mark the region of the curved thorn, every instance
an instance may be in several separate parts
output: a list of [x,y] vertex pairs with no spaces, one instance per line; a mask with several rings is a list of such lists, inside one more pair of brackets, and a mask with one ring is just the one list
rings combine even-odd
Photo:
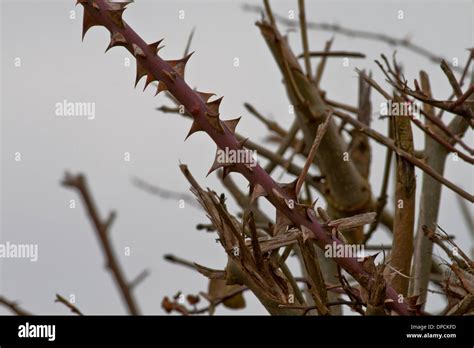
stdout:
[[146,69],[142,67],[140,63],[137,60],[137,68],[135,84],[135,89],[138,83],[143,77],[147,75],[147,73]]
[[203,130],[198,123],[194,119],[191,127],[185,139],[185,141],[193,134],[199,131],[203,131]]
[[149,44],[148,47],[150,48],[154,55],[157,55],[159,50],[162,49],[159,46],[164,39],[160,39],[159,41]]
[[125,46],[127,43],[127,41],[125,37],[119,32],[114,32],[111,36],[111,40],[105,52],[107,52],[112,48],[116,46]]
[[216,95],[215,93],[211,93],[196,91],[196,92],[204,103],[207,103],[210,98]]
[[223,122],[226,126],[231,132],[233,134],[235,134],[235,131],[238,124],[241,118],[242,117],[239,117],[234,119],[228,120],[224,120]]
[[223,99],[223,97],[221,97],[211,102],[207,102],[206,105],[209,111],[208,113],[210,117],[215,117],[219,116],[219,108],[221,103]]
[[155,95],[156,97],[160,92],[168,90],[166,83],[162,81],[159,81],[158,85]]
[[125,10],[125,8],[120,8],[122,9],[113,10],[115,9],[108,10],[110,14],[112,20],[115,24],[121,28],[124,28],[125,26],[122,17]]
[[86,34],[89,29],[95,26],[100,26],[101,24],[100,22],[96,21],[96,19],[85,10],[84,9],[83,24],[83,28],[82,39],[83,41]]
[[218,115],[216,116],[211,116],[207,111],[205,114],[207,120],[211,125],[212,127],[221,133],[224,133],[224,128],[223,130],[222,125],[218,117]]
[[143,90],[144,92],[149,85],[151,83],[156,80],[154,76],[150,74],[147,74],[147,79],[145,83],[145,86],[144,86]]

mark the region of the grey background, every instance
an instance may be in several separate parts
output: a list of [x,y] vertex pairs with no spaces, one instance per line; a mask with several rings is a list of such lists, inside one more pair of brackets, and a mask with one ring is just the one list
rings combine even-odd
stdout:
[[[183,143],[190,122],[175,115],[164,115],[154,109],[170,102],[162,95],[153,99],[154,88],[142,93],[143,81],[134,91],[135,63],[125,68],[124,59],[131,56],[122,47],[103,54],[110,36],[105,29],[92,28],[81,43],[82,7],[74,7],[74,1],[3,1],[1,8],[2,109],[1,122],[1,240],[16,243],[38,243],[40,259],[35,264],[26,260],[0,259],[0,293],[19,301],[25,309],[42,314],[66,314],[68,309],[53,302],[55,294],[75,295],[78,307],[87,314],[123,314],[124,310],[110,276],[103,267],[104,263],[95,235],[80,203],[75,209],[69,209],[69,199],[79,200],[75,192],[61,187],[59,183],[65,170],[85,172],[103,217],[112,209],[118,210],[118,217],[111,231],[113,242],[129,280],[146,268],[151,271],[150,277],[136,289],[136,297],[144,314],[162,314],[161,299],[180,290],[190,294],[207,289],[207,280],[197,273],[165,262],[161,257],[169,252],[213,268],[224,268],[225,256],[214,235],[195,230],[195,224],[207,221],[204,213],[190,206],[180,209],[177,201],[159,199],[131,185],[131,177],[138,176],[161,187],[186,192],[189,186],[178,169],[179,160],[187,164],[201,184],[222,192],[218,179],[212,176],[204,178],[216,149],[205,134],[196,135]],[[247,101],[285,126],[292,121],[280,74],[256,26],[259,14],[241,11],[244,3],[261,5],[259,1],[142,1],[129,5],[124,18],[148,42],[164,37],[166,48],[159,53],[166,59],[181,58],[190,30],[197,27],[192,47],[197,52],[187,65],[187,81],[202,90],[225,96],[221,111],[226,118],[243,117],[238,130],[257,142],[267,134],[265,128],[246,112],[242,104]],[[461,66],[467,59],[466,49],[472,46],[472,1],[349,1],[307,1],[308,20],[338,23],[348,27],[390,34],[396,37],[408,36],[425,47],[450,59],[458,57]],[[381,53],[391,55],[393,48],[383,43],[335,35],[333,49],[363,51],[368,59],[350,61],[350,67],[343,67],[340,58],[329,59],[322,83],[330,98],[355,105],[357,94],[356,67],[371,69],[377,81],[384,82],[373,60]],[[451,89],[439,67],[405,49],[398,49],[398,58],[411,82],[422,68],[430,74],[435,97],[444,99],[451,94]],[[472,247],[469,232],[460,215],[455,194],[444,188],[439,222],[467,251]],[[64,100],[96,103],[96,120],[74,117],[59,118],[54,115],[55,104]],[[472,169],[465,162],[448,159],[446,177],[471,192],[473,188]],[[385,150],[375,143],[371,183],[375,195],[379,193]],[[320,51],[332,33],[310,31],[310,47]],[[272,1],[275,12],[286,15],[292,9],[297,15],[297,1]],[[265,314],[263,307],[248,293],[246,314]],[[300,34],[293,32],[288,35],[296,53],[301,51]],[[430,310],[441,310],[444,304],[431,294]],[[385,133],[385,123],[374,114],[374,128]],[[383,100],[373,91],[374,113]],[[422,149],[423,136],[416,130],[416,148]],[[375,241],[388,242],[387,233],[381,231]],[[131,163],[123,162],[123,152],[131,152]],[[21,57],[22,68],[14,68],[14,57]],[[397,10],[404,10],[405,19],[397,20]],[[17,150],[22,154],[22,162],[13,161]],[[131,256],[122,255],[126,246],[132,249]],[[219,314],[244,313],[218,309]],[[178,19],[179,10],[185,10],[185,20]],[[233,67],[234,57],[239,57],[240,67]],[[76,19],[69,19],[71,10],[76,11]],[[472,131],[465,138],[472,145]],[[278,178],[282,171],[277,169],[272,176]],[[274,211],[263,204],[269,215]]]

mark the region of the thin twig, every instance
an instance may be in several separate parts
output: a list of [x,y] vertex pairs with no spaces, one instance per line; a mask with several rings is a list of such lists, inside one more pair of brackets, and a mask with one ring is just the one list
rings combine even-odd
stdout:
[[[407,115],[417,127],[427,134],[433,139],[446,148],[450,152],[456,153],[460,158],[469,163],[474,163],[474,158],[470,157],[462,152],[456,149],[453,144],[457,142],[465,148],[472,154],[472,150],[456,135],[440,120],[430,113],[423,110],[420,110],[423,115],[430,121],[431,121],[442,131],[454,140],[449,141],[444,139],[436,130],[424,125],[412,115]],[[395,100],[386,92],[370,77],[360,70],[356,70],[363,79],[372,86],[383,96],[388,100]],[[405,102],[411,102],[405,95]],[[429,102],[425,104],[432,105]]]
[[459,97],[462,95],[462,91],[455,77],[453,72],[444,59],[441,63],[440,65],[442,70],[445,74],[447,78],[453,89],[455,96]]
[[309,50],[308,37],[306,24],[305,5],[305,1],[303,0],[298,0],[299,15],[301,32],[304,53],[302,55],[304,58],[307,78],[311,80],[312,79],[311,64]]
[[437,224],[437,228],[442,231],[445,235],[444,239],[448,241],[448,243],[452,245],[455,249],[457,254],[459,254],[464,260],[469,267],[470,269],[474,270],[474,263],[468,256],[454,241],[454,237],[451,236],[446,233],[443,228]]
[[33,314],[19,307],[18,303],[13,301],[9,300],[3,296],[0,296],[0,305],[2,305],[9,309],[11,312],[19,316],[32,316]]
[[231,176],[226,176],[224,179],[223,175],[218,175],[218,176],[222,183],[234,198],[235,200],[244,211],[250,208],[254,215],[256,220],[260,224],[266,224],[268,227],[268,223],[271,222],[270,218],[255,205],[251,205],[251,201],[249,197],[241,191],[237,184],[234,181]]
[[137,187],[149,193],[157,196],[164,199],[177,200],[177,201],[181,200],[194,207],[194,208],[201,209],[200,205],[199,205],[191,195],[185,193],[164,189],[155,185],[151,184],[140,178],[134,177],[131,182]]
[[234,297],[242,293],[247,290],[249,290],[249,288],[245,286],[241,286],[227,293],[223,296],[216,299],[212,299],[210,305],[207,306],[199,309],[192,310],[188,310],[188,314],[202,314],[208,312],[213,308]]
[[[275,153],[279,156],[283,156],[287,149],[292,145],[299,130],[299,125],[296,119],[295,119],[289,131],[285,137],[284,137]],[[265,168],[266,172],[267,171],[270,175],[277,165],[278,164],[270,160],[270,162]]]
[[287,133],[277,122],[270,120],[269,120],[259,112],[256,109],[256,108],[249,103],[244,103],[244,107],[246,108],[248,112],[254,116],[264,124],[268,129],[268,130],[272,131],[276,133],[282,137],[286,137]]
[[197,270],[197,267],[195,263],[179,257],[171,254],[167,254],[162,257],[167,261],[173,263],[190,268],[194,270]]
[[[459,84],[459,86],[463,87],[464,83],[464,80],[467,75],[471,63],[474,57],[474,49],[472,48],[468,50],[470,51],[470,53],[467,61],[465,65],[461,76],[458,82]],[[444,112],[444,110],[440,110],[437,116],[436,114],[436,117],[440,120]],[[455,96],[455,93],[453,92],[448,99],[448,100],[452,100]]]
[[295,188],[296,195],[298,195],[304,182],[309,169],[314,160],[317,150],[322,139],[326,132],[333,113],[334,112],[330,111],[326,117],[326,120],[322,124],[318,126],[315,138],[310,150],[305,164],[302,171],[298,178],[296,185],[296,190]]
[[69,308],[71,312],[80,316],[83,316],[83,314],[78,308],[65,298],[62,296],[58,294],[56,294],[56,297],[55,302],[58,302],[63,304],[68,308]]
[[324,70],[324,69],[326,65],[328,54],[332,45],[334,38],[329,39],[331,40],[326,41],[324,51],[326,53],[321,60],[317,67],[316,74],[314,82],[316,87],[319,88],[319,87]]
[[186,47],[184,53],[184,57],[188,56],[192,42],[194,36],[195,30],[195,28],[193,28],[189,36]]
[[[471,155],[474,154],[474,151],[457,135],[437,117],[436,117],[430,113],[420,109],[422,115],[435,125],[449,137],[454,140],[450,142],[453,146],[456,143],[458,143],[468,151]],[[385,91],[383,89],[379,84],[370,77],[360,70],[356,69],[360,76],[365,80],[381,94],[385,99],[389,100],[393,99],[391,95]],[[383,67],[379,65],[384,73],[386,73]],[[430,131],[427,132],[431,135],[435,131]],[[428,128],[420,128],[426,132]],[[414,120],[414,118],[411,119]]]
[[411,163],[450,189],[469,201],[474,203],[474,196],[464,190],[435,171],[423,161],[411,155],[405,151],[397,147],[392,140],[387,138],[378,132],[370,128],[367,128],[364,124],[345,113],[340,111],[334,111],[334,114],[340,118],[353,126],[379,143],[387,147],[402,157],[406,159]]
[[[381,41],[393,46],[397,46],[402,47],[418,54],[436,63],[440,63],[444,58],[418,45],[411,42],[406,38],[397,38],[383,33],[352,29],[335,24],[320,22],[313,22],[307,21],[307,28],[313,30],[318,30],[327,31],[344,35],[349,37]],[[276,14],[272,14],[272,20],[280,22],[289,27],[293,28],[297,26],[296,22],[284,16]],[[243,9],[245,10],[260,13],[262,10],[260,6],[244,4]],[[454,69],[460,72],[462,71],[458,66]]]
[[[308,53],[309,57],[347,57],[360,58],[364,58],[367,56],[364,54],[359,52],[345,51],[332,51],[328,52],[324,51],[312,51]],[[299,59],[304,58],[304,53],[297,56]]]
[[326,96],[324,99],[328,105],[333,107],[342,109],[342,110],[356,114],[360,113],[359,112],[359,108],[340,102],[328,99]]
[[129,287],[132,289],[136,288],[139,284],[143,282],[150,274],[150,271],[146,269],[141,272],[130,282]]
[[117,256],[116,256],[109,238],[109,228],[115,216],[115,212],[112,212],[107,220],[103,220],[101,219],[97,208],[90,193],[85,176],[81,174],[73,175],[66,173],[62,183],[63,186],[77,190],[81,197],[85,205],[86,211],[94,227],[106,260],[106,267],[111,273],[129,313],[133,315],[139,315],[140,313],[135,299],[131,291],[129,284],[126,280],[123,271],[119,265]]
[[474,86],[471,85],[468,90],[459,96],[458,99],[456,99],[452,105],[452,108],[455,108],[459,106],[465,102],[474,92]]
[[[275,20],[272,10],[270,6],[269,0],[264,0],[265,11],[269,19],[270,22],[274,27],[276,23]],[[261,12],[260,10],[259,12]]]
[[[375,63],[380,67],[386,78],[388,83],[401,93],[405,95],[410,96],[422,102],[444,110],[462,117],[472,125],[474,117],[470,108],[463,105],[455,107],[453,107],[454,102],[450,101],[437,100],[427,96],[418,89],[416,81],[415,84],[415,90],[409,88],[406,81],[402,81],[398,75],[394,72],[392,70],[386,57],[382,54],[381,56],[385,63],[387,71],[380,62],[376,60]],[[443,71],[448,74],[452,74],[450,68],[445,65],[444,67],[448,69]],[[453,82],[452,78],[448,77],[449,81]]]

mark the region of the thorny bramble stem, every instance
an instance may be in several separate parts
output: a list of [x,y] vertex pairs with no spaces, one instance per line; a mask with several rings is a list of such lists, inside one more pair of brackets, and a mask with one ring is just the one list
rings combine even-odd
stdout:
[[[184,67],[190,56],[174,61],[166,61],[157,55],[160,42],[149,45],[121,18],[128,2],[116,3],[105,0],[78,0],[84,7],[84,34],[90,27],[98,25],[106,27],[111,32],[111,41],[109,48],[116,46],[123,46],[133,54],[137,61],[137,83],[142,77],[147,76],[147,85],[154,81],[159,81],[157,93],[167,89],[186,109],[193,117],[193,124],[188,136],[198,131],[203,131],[208,134],[220,149],[239,150],[244,149],[244,142],[239,142],[234,134],[234,131],[239,119],[224,121],[219,120],[219,106],[222,98],[209,102],[212,94],[194,91],[184,80]],[[210,171],[224,166],[224,174],[231,172],[239,172],[249,181],[254,193],[253,197],[265,196],[279,212],[283,213],[295,225],[302,229],[311,231],[317,245],[322,248],[333,243],[342,244],[340,240],[325,232],[317,221],[313,208],[295,203],[293,210],[289,206],[288,201],[297,201],[294,191],[295,185],[282,185],[277,183],[258,165],[254,167],[238,163],[221,163],[215,162]],[[352,257],[341,257],[335,259],[337,263],[357,280],[364,287],[370,291],[374,281],[373,275],[366,271],[358,260]],[[387,298],[386,305],[401,315],[407,315],[411,314],[406,302],[399,302],[398,294],[391,287],[387,286],[386,294]]]

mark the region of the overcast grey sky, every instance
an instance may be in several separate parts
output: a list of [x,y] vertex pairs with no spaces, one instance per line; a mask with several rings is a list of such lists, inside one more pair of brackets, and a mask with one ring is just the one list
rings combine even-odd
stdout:
[[[190,125],[186,119],[160,113],[155,108],[170,101],[162,95],[155,98],[151,87],[143,94],[143,82],[134,90],[135,64],[126,50],[118,47],[103,55],[110,36],[104,28],[92,28],[81,43],[82,8],[74,6],[75,1],[17,1],[1,0],[2,73],[1,86],[1,242],[39,244],[39,259],[35,263],[22,259],[0,259],[0,293],[18,301],[34,314],[66,314],[68,310],[53,301],[56,293],[75,296],[78,307],[86,314],[121,314],[125,312],[111,278],[104,268],[104,260],[93,231],[75,192],[59,186],[64,171],[85,172],[102,216],[114,208],[119,214],[110,233],[128,279],[132,279],[146,267],[152,274],[135,291],[144,314],[162,314],[161,299],[178,291],[193,293],[207,290],[207,281],[198,273],[164,262],[163,254],[172,253],[209,267],[223,269],[226,258],[214,235],[195,230],[195,224],[208,222],[203,212],[188,205],[183,210],[176,201],[159,199],[134,187],[130,179],[137,176],[161,187],[187,193],[188,185],[178,169],[179,161],[187,164],[201,184],[223,191],[216,177],[205,177],[216,149],[207,136],[201,133],[183,142]],[[260,0],[230,1],[138,0],[127,9],[124,18],[149,43],[165,37],[165,47],[159,54],[168,59],[181,58],[190,30],[196,28],[192,49],[197,51],[187,66],[187,81],[193,86],[225,96],[221,111],[226,118],[243,117],[238,130],[258,142],[267,134],[265,128],[244,110],[243,103],[249,102],[287,127],[292,121],[279,71],[255,24],[260,15],[242,11],[242,4],[260,4]],[[461,66],[466,60],[468,47],[472,47],[472,1],[352,1],[307,1],[308,20],[336,23],[349,27],[409,38],[450,60],[458,58]],[[384,81],[373,61],[382,53],[391,55],[394,48],[382,43],[335,35],[333,49],[365,52],[367,59],[351,60],[348,67],[343,67],[341,59],[330,59],[321,85],[330,98],[355,105],[357,96],[356,67],[372,70],[377,81]],[[452,91],[438,66],[401,47],[397,55],[410,82],[422,68],[429,73],[435,97],[446,98]],[[460,215],[455,194],[444,188],[439,225],[458,237],[459,244],[469,251],[472,241]],[[95,103],[95,119],[55,116],[56,104],[64,101]],[[447,178],[473,193],[473,171],[463,162],[449,159],[446,172]],[[371,185],[375,194],[379,193],[385,150],[374,143]],[[333,33],[310,31],[310,47],[320,51]],[[275,12],[285,15],[297,8],[297,0],[272,1]],[[263,307],[248,293],[246,314],[265,314]],[[288,37],[296,53],[301,51],[300,33],[292,32]],[[375,129],[385,132],[386,123],[374,116]],[[383,100],[373,91],[373,111]],[[423,137],[416,130],[416,148],[422,149]],[[375,241],[388,242],[387,234],[381,231]],[[68,208],[71,198],[79,201],[75,209]],[[443,304],[437,300],[430,309],[440,310]],[[244,313],[218,309],[219,314]],[[130,163],[123,160],[124,152],[130,152]],[[124,256],[125,247],[131,247],[131,256]],[[472,145],[472,131],[465,138]],[[21,155],[21,162],[14,161],[18,151]],[[397,18],[400,9],[404,15],[403,21]],[[233,67],[236,56],[241,65]],[[186,18],[178,19],[182,9]]]

